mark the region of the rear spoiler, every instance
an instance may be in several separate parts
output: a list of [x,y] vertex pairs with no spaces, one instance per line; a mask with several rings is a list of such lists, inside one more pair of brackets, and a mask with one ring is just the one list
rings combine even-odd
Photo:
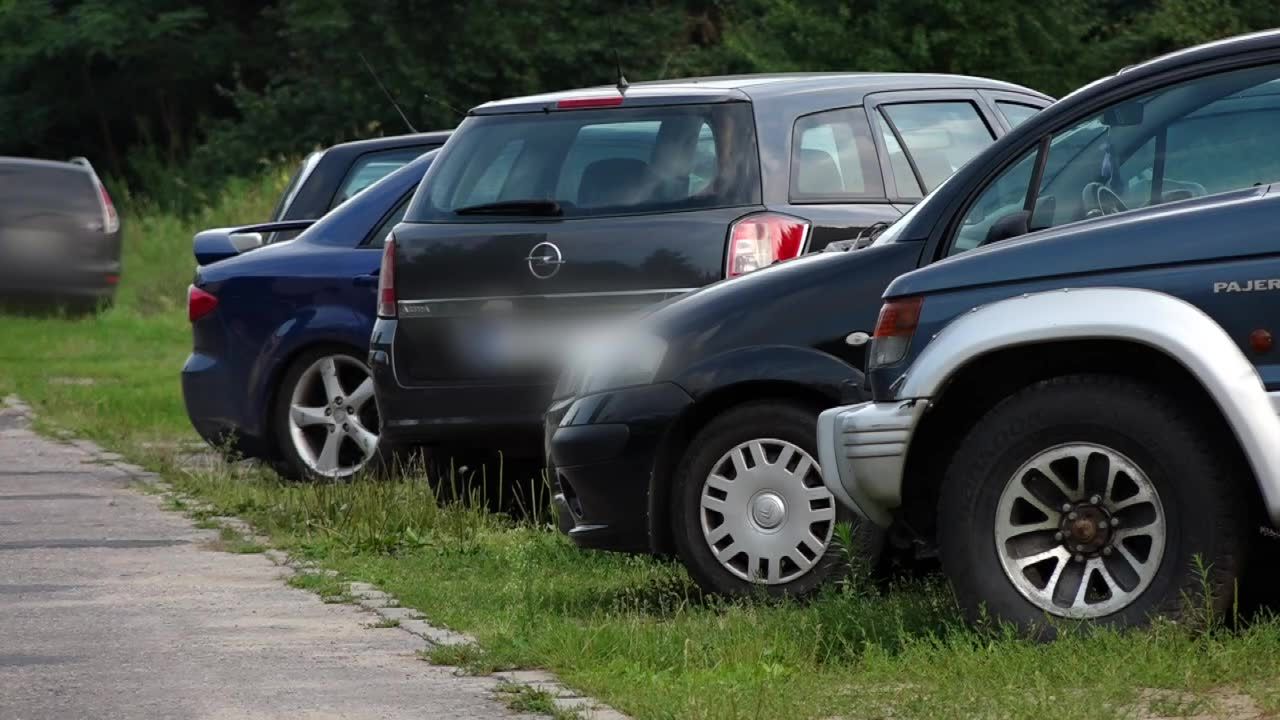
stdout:
[[259,247],[263,245],[267,236],[275,233],[307,229],[317,221],[313,219],[283,221],[243,226],[211,229],[198,232],[193,239],[193,253],[199,266],[208,265]]

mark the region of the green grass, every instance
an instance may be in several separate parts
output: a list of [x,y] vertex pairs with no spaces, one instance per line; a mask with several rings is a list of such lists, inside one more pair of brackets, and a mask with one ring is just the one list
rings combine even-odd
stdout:
[[[191,274],[190,237],[199,228],[265,218],[284,176],[275,175],[243,185],[194,219],[145,213],[127,216],[126,272],[116,308],[95,317],[79,319],[0,317],[0,393],[15,392],[32,404],[45,431],[70,430],[148,465],[208,508],[177,500],[172,505],[209,525],[214,515],[240,515],[274,544],[339,574],[301,573],[289,581],[332,602],[349,602],[346,580],[372,581],[433,621],[476,636],[480,646],[434,649],[426,659],[476,672],[537,667],[554,671],[567,683],[637,718],[957,718],[1131,717],[1280,713],[1280,621],[1264,617],[1235,630],[1202,622],[1162,624],[1142,633],[1070,632],[1051,645],[1028,642],[991,628],[974,630],[961,623],[946,586],[932,578],[882,588],[856,574],[811,602],[723,602],[702,598],[678,564],[651,558],[580,552],[542,522],[517,522],[454,503],[442,503],[422,479],[334,484],[285,484],[266,471],[243,466],[186,467],[176,447],[195,439],[182,409],[178,373],[190,343],[182,296]],[[518,693],[515,702],[532,708],[548,698]]]

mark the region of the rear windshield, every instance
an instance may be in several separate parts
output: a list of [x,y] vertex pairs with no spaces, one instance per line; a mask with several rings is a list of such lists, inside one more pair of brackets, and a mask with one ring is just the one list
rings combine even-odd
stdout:
[[[406,222],[482,222],[522,215],[545,217],[574,217],[665,212],[759,204],[760,200],[759,164],[751,106],[745,102],[719,104],[585,110],[469,117],[453,136],[407,211]],[[494,212],[484,208],[495,203],[507,205]]]

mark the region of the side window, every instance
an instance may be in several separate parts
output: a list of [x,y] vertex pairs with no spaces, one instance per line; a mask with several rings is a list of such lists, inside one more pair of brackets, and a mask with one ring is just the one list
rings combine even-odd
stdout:
[[339,205],[374,183],[415,159],[428,150],[423,147],[412,147],[364,154],[354,163],[341,184],[332,202],[330,209]]
[[1009,124],[1011,128],[1015,128],[1034,115],[1039,112],[1039,108],[1028,105],[1006,101],[996,101],[996,105]]
[[[1273,150],[1280,142],[1280,64],[1229,71],[1169,85],[1145,96],[1123,100],[1052,134],[1028,229],[1037,230],[1134,209],[1280,181],[1280,156]],[[1011,202],[1001,203],[991,198],[1017,195],[998,191],[995,186],[1021,183],[1024,191],[1030,182],[1030,172],[1015,166],[996,179],[969,209],[949,251],[960,252],[987,241],[985,228],[1015,209]]]
[[904,151],[898,141],[896,136],[889,127],[882,114],[874,113],[878,132],[880,133],[889,155],[889,165],[896,191],[895,197],[914,199],[922,198],[924,194]]
[[402,221],[410,199],[414,193],[410,192],[400,199],[393,210],[383,220],[378,226],[367,238],[363,247],[382,249],[388,236],[393,228]]
[[878,199],[884,197],[884,190],[872,135],[863,108],[854,107],[808,115],[798,119],[794,126],[790,183],[790,198],[792,202],[841,202],[860,199]]
[[995,179],[981,194],[965,215],[948,254],[954,254],[973,249],[985,243],[992,226],[1000,218],[1023,210],[1035,163],[1037,152],[1033,150],[1016,162]]
[[994,142],[994,136],[974,104],[966,101],[947,101],[886,105],[881,107],[881,111],[897,133],[917,171],[926,192],[930,191],[976,154]]

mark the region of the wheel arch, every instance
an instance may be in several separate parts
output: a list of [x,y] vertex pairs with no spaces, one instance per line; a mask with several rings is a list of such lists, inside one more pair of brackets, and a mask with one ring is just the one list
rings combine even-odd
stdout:
[[259,410],[263,431],[264,444],[274,459],[278,454],[278,441],[274,418],[278,403],[281,383],[284,377],[294,366],[303,354],[323,349],[348,352],[367,365],[367,360],[359,347],[341,336],[320,335],[308,337],[289,347],[265,372],[260,386],[264,391],[258,396],[266,399]]
[[791,403],[811,409],[817,412],[838,402],[839,398],[812,385],[788,380],[754,379],[721,387],[700,396],[669,428],[655,458],[649,485],[648,531],[651,550],[656,554],[669,555],[674,552],[670,513],[670,491],[675,470],[697,434],[716,417],[732,408],[750,403],[770,401]]
[[971,312],[949,325],[913,364],[904,379],[899,398],[928,398],[931,406],[912,436],[912,448],[929,447],[930,454],[908,452],[904,474],[902,519],[917,533],[931,533],[932,506],[942,474],[968,428],[1006,396],[1037,381],[1064,374],[1092,372],[1118,374],[1176,389],[1181,399],[1210,421],[1210,432],[1220,433],[1222,442],[1253,471],[1252,490],[1273,521],[1280,517],[1280,453],[1273,438],[1280,437],[1280,422],[1254,368],[1222,328],[1196,307],[1166,294],[1123,288],[1102,288],[1082,291],[1041,293],[998,302]]

